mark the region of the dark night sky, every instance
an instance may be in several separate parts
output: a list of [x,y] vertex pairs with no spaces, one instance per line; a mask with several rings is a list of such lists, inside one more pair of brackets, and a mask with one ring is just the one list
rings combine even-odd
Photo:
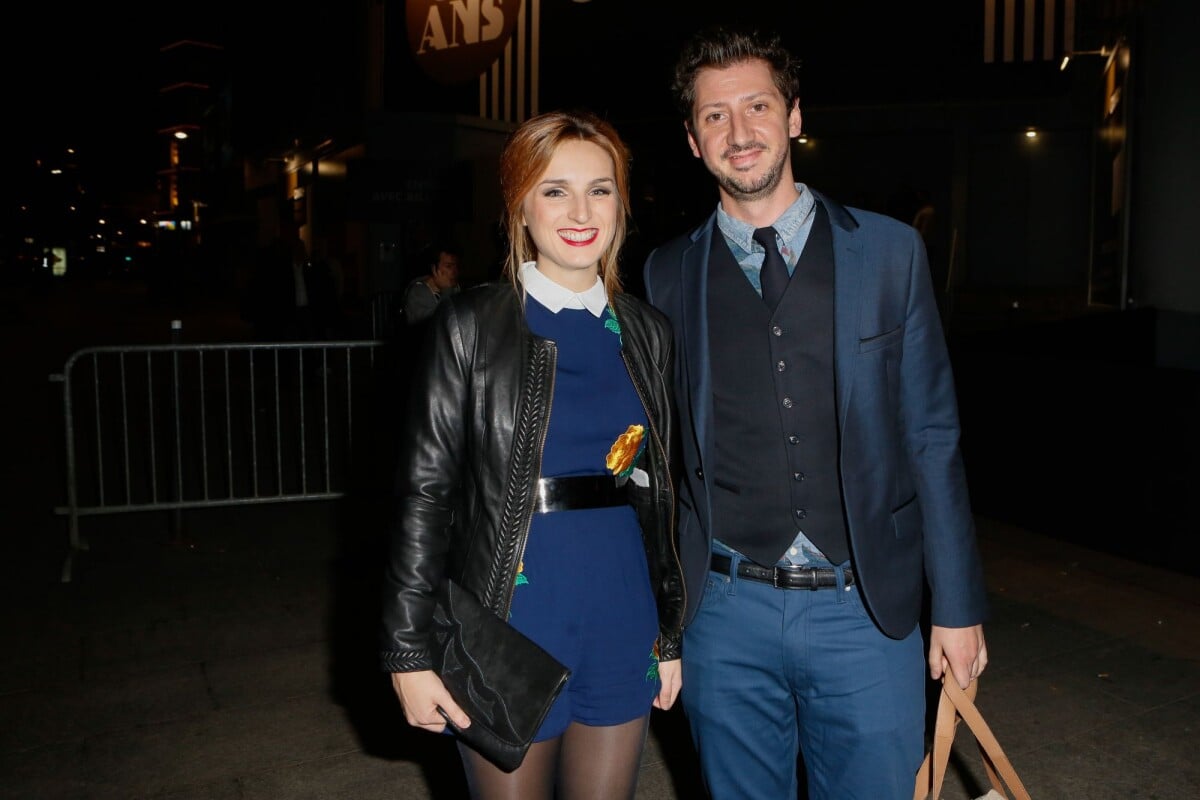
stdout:
[[[8,157],[23,161],[73,145],[98,181],[119,191],[153,184],[153,170],[159,164],[156,133],[159,47],[184,35],[226,45],[234,74],[239,76],[240,102],[253,111],[253,125],[270,128],[273,119],[286,115],[285,108],[305,101],[291,95],[307,70],[319,70],[324,59],[336,59],[345,46],[337,33],[345,25],[330,24],[323,9],[346,6],[325,0],[297,17],[298,6],[277,1],[237,3],[226,0],[196,4],[168,4],[141,1],[118,4],[79,3],[70,12],[59,4],[41,3],[27,9],[25,25],[5,24],[0,49],[10,107]],[[285,68],[286,53],[299,44],[300,63]]]
[[[354,0],[313,0],[308,4],[214,0],[200,4],[163,4],[137,0],[119,4],[82,3],[70,8],[44,2],[23,9],[24,24],[7,23],[0,34],[0,55],[11,110],[8,157],[24,161],[67,144],[77,147],[99,181],[118,189],[152,184],[158,144],[154,134],[158,46],[184,32],[227,45],[244,126],[263,138],[308,113],[314,81],[324,100],[346,100],[339,84],[360,80],[355,70],[362,47],[348,20],[363,7]],[[826,1],[728,0],[596,0],[582,5],[562,0],[543,0],[543,107],[560,97],[619,117],[638,116],[655,109],[671,114],[665,83],[670,62],[685,34],[703,24],[732,18],[780,27],[788,44],[803,57],[802,102],[810,106],[944,99],[981,86],[968,84],[958,64],[979,62],[981,1],[953,0],[908,4],[856,0]],[[387,8],[393,17],[403,12],[403,2],[393,0]]]
[[111,4],[79,3],[69,13],[59,4],[41,3],[28,6],[26,26],[4,25],[3,70],[11,87],[10,100],[16,112],[9,120],[16,143],[11,155],[22,159],[55,152],[62,146],[73,145],[89,163],[111,165],[104,173],[120,174],[119,165],[154,148],[153,112],[156,86],[152,69],[160,42],[158,30],[169,29],[171,21],[141,2],[126,6],[119,19],[113,16]]

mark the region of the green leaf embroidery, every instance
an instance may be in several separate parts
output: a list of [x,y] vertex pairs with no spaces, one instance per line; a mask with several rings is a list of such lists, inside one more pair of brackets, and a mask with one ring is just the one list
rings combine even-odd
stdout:
[[647,681],[659,680],[659,660],[656,653],[653,650],[649,656],[651,663],[646,672],[645,679]]
[[[530,584],[524,573],[524,566],[523,561],[519,563],[518,572],[514,581],[514,588],[518,586]],[[512,611],[510,607],[507,618],[511,621]]]
[[608,330],[615,333],[620,337],[622,332],[620,324],[616,317],[611,305],[606,308],[607,317],[604,323],[604,327]]

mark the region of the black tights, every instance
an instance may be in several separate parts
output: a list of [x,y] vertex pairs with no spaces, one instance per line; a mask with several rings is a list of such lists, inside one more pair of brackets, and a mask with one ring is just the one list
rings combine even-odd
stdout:
[[507,774],[466,746],[459,744],[471,796],[476,800],[553,800],[557,788],[559,800],[616,800],[633,799],[648,727],[649,714],[629,722],[612,726],[589,726],[572,722],[561,737],[532,744],[520,768]]

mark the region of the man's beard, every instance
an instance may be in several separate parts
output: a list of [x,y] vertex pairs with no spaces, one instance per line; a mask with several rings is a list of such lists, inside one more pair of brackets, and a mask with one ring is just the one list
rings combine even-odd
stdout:
[[787,155],[786,151],[781,151],[778,157],[758,179],[753,181],[744,180],[736,173],[730,174],[716,170],[712,171],[720,187],[733,198],[742,201],[756,200],[769,196],[779,185],[783,176],[783,170]]

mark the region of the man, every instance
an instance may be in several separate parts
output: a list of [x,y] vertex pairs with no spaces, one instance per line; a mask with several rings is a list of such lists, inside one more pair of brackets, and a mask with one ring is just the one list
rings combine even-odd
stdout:
[[703,226],[651,252],[645,266],[646,297],[672,319],[676,342],[676,381],[683,445],[679,524],[688,605],[683,653],[683,702],[712,797],[796,798],[796,752],[803,753],[810,799],[909,800],[924,748],[924,686],[920,618],[926,580],[930,590],[929,674],[968,684],[988,661],[981,626],[987,602],[958,445],[959,427],[951,372],[920,238],[911,227],[881,215],[847,208],[791,179],[790,140],[802,133],[795,62],[775,38],[716,29],[694,37],[677,61],[675,87],[691,149],[718,181],[720,205]]
[[457,252],[449,248],[435,248],[431,250],[427,264],[428,274],[411,282],[405,290],[403,311],[406,322],[410,326],[426,321],[436,309],[439,302],[458,291],[459,260]]

